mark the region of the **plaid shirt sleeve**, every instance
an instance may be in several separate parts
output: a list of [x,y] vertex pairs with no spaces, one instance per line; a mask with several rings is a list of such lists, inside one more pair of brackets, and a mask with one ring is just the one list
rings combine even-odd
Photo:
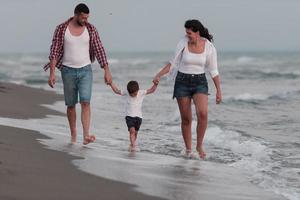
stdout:
[[53,37],[52,42],[52,44],[50,50],[49,60],[56,59],[58,59],[61,55],[59,54],[61,54],[63,50],[63,46],[62,37],[64,27],[63,26],[60,26],[56,27]]
[[[63,52],[63,37],[64,33],[65,25],[60,25],[58,26],[57,26],[54,32],[54,33],[51,46],[50,48],[50,52],[49,59],[50,61],[54,59],[58,60],[57,61],[56,67],[60,68],[62,60]],[[45,71],[49,69],[50,68],[50,64],[49,62],[43,67]]]
[[105,50],[100,39],[100,37],[97,30],[93,25],[92,27],[93,37],[91,42],[92,48],[92,52],[91,52],[97,59],[99,63],[102,68],[106,65],[108,65],[107,59],[106,55]]

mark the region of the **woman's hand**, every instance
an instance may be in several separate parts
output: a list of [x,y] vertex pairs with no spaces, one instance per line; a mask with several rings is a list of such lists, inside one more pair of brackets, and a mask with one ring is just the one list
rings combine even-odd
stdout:
[[170,71],[171,63],[169,63],[166,65],[157,73],[152,82],[156,85],[158,85],[160,81],[160,78],[166,74]]
[[221,90],[217,90],[216,95],[216,104],[220,104],[222,101],[222,97]]

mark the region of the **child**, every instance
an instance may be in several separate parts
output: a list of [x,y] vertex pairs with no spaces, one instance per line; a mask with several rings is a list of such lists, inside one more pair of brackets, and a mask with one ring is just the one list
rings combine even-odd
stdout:
[[157,84],[153,84],[151,88],[147,90],[141,90],[139,89],[139,85],[137,81],[129,81],[127,85],[127,92],[124,92],[118,89],[117,86],[112,83],[110,85],[112,89],[115,93],[126,97],[126,116],[125,118],[129,133],[130,143],[129,151],[135,151],[136,149],[136,141],[138,132],[142,122],[142,103],[145,96],[146,95],[153,93],[156,89],[157,88]]

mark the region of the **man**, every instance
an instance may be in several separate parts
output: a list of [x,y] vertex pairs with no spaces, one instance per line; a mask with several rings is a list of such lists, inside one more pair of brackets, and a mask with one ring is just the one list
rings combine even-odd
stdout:
[[65,103],[67,107],[67,113],[71,134],[71,142],[75,144],[77,135],[76,124],[76,109],[75,107],[78,102],[78,96],[81,104],[81,118],[83,129],[83,144],[85,145],[95,140],[95,136],[89,133],[91,113],[90,104],[93,77],[92,75],[91,64],[97,59],[100,65],[104,70],[104,79],[107,85],[112,82],[111,74],[108,65],[107,58],[98,33],[96,29],[92,24],[88,23],[89,9],[86,5],[81,3],[76,6],[74,12],[74,16],[56,27],[53,38],[50,50],[49,63],[44,66],[45,71],[50,67],[50,74],[48,82],[49,86],[53,88],[55,84],[55,66],[61,71],[64,89]]

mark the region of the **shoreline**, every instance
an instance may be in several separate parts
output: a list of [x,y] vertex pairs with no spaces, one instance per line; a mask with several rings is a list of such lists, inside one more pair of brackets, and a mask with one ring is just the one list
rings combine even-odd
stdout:
[[[146,195],[134,190],[137,186],[107,179],[92,175],[80,170],[70,162],[83,158],[70,155],[63,152],[48,149],[37,140],[42,139],[51,139],[35,131],[0,125],[0,191],[0,199],[28,199],[32,200],[39,199],[83,199],[87,198],[104,199],[138,199],[153,200],[162,198]],[[17,119],[44,118],[48,115],[65,115],[65,114],[46,108],[39,104],[51,104],[59,100],[63,100],[62,95],[40,89],[36,89],[20,85],[0,82],[0,117],[4,117]]]
[[9,118],[20,119],[44,118],[48,115],[54,115],[65,116],[65,114],[45,107],[40,104],[52,104],[57,101],[63,101],[63,95],[58,94],[54,92],[48,91],[41,89],[31,88],[23,85],[19,85],[11,83],[6,83],[0,82],[0,105],[1,111],[0,116]]

